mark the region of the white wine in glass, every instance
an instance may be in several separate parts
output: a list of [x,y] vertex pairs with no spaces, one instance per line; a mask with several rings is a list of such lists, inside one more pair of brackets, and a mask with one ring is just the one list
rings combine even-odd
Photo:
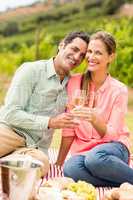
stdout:
[[86,102],[87,98],[86,90],[76,89],[73,94],[72,97],[72,103],[74,107],[75,108],[79,108],[84,106]]

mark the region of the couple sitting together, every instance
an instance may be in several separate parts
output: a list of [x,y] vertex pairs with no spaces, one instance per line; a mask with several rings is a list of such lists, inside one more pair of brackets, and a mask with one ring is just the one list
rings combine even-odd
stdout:
[[[24,63],[21,67],[17,69],[6,96],[4,105],[0,110],[0,157],[22,153],[31,155],[44,163],[44,167],[41,174],[46,175],[49,165],[47,154],[52,138],[54,129],[62,129],[62,140],[56,165],[60,166],[63,165],[64,175],[73,178],[75,181],[82,180],[92,184],[97,187],[102,186],[107,186],[116,187],[125,182],[133,183],[133,169],[129,167],[130,154],[129,151],[129,132],[125,124],[125,115],[127,111],[128,93],[127,87],[121,82],[112,77],[108,72],[109,66],[115,59],[116,46],[116,42],[111,34],[103,31],[100,31],[93,34],[89,37],[85,32],[73,32],[69,34],[63,39],[59,45],[57,55],[51,59]],[[79,74],[70,76],[70,71],[79,65],[85,58],[87,65],[87,71],[83,75]],[[78,105],[74,108],[74,103],[73,98],[75,91],[81,92],[79,101],[84,100],[81,98],[83,90],[86,97],[83,105]],[[66,155],[70,149],[72,155],[70,159],[65,161]],[[68,97],[68,106],[65,110],[67,95]]]

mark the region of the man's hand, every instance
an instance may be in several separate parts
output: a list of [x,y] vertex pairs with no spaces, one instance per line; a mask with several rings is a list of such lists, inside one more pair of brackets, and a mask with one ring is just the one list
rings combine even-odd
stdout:
[[80,125],[76,122],[74,122],[74,118],[72,114],[70,113],[65,113],[61,114],[56,116],[57,117],[50,118],[48,126],[50,128],[56,129],[67,128],[74,128],[78,125]]

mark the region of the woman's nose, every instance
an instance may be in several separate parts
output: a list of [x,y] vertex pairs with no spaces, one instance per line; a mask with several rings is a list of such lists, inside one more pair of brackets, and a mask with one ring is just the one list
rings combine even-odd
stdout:
[[95,57],[95,54],[93,53],[88,53],[87,58],[92,59],[96,58]]

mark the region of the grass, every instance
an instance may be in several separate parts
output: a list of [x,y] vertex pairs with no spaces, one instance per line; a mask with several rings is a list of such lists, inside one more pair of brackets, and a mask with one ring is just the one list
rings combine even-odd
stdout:
[[133,133],[133,111],[131,112],[129,111],[126,117],[126,122],[128,126],[130,131]]
[[131,147],[131,151],[133,154],[133,112],[128,112],[128,115],[126,117],[126,122],[128,126],[130,131],[130,135]]
[[[130,132],[130,136],[131,146],[131,151],[133,154],[133,112],[128,112],[127,116],[126,117],[126,123],[129,128]],[[59,148],[60,144],[61,136],[61,131],[60,130],[56,130],[55,132],[51,146],[53,148]]]

